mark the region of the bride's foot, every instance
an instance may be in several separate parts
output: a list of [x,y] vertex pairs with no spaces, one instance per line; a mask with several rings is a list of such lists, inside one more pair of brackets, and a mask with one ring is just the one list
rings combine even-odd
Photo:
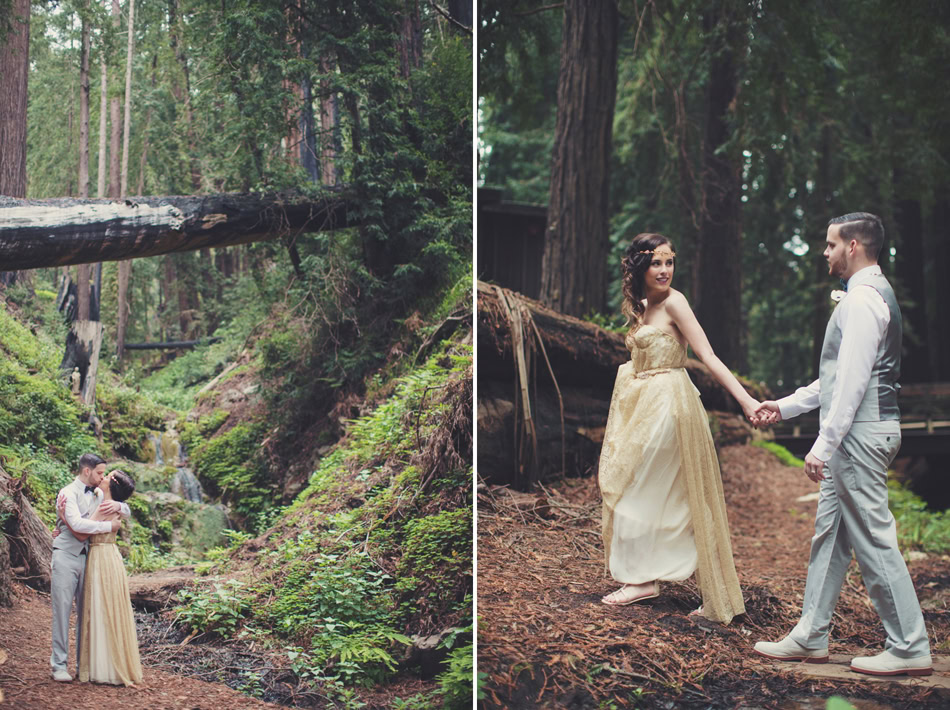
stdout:
[[703,616],[703,606],[700,606],[700,607],[690,612],[689,612],[688,616],[691,617],[698,617]]
[[659,583],[655,581],[650,583],[635,585],[631,584],[627,584],[615,591],[605,596],[601,599],[602,603],[613,606],[623,606],[650,599],[656,598],[659,594]]

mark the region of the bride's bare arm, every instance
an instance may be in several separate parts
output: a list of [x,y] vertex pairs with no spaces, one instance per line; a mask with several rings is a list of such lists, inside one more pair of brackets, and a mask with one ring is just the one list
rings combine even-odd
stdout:
[[666,310],[685,337],[696,355],[707,367],[715,378],[737,401],[750,421],[757,423],[756,411],[759,404],[744,388],[733,374],[722,362],[714,352],[702,327],[696,318],[685,297],[681,293],[675,292],[670,294],[666,302]]

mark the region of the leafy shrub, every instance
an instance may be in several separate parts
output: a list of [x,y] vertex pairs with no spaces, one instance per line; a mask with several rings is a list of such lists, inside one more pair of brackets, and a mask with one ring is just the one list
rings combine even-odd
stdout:
[[950,511],[929,511],[924,501],[897,481],[892,479],[888,483],[889,507],[897,522],[897,530],[900,547],[904,550],[917,549],[936,554],[947,554],[950,550]]
[[456,599],[464,573],[471,568],[472,515],[470,507],[453,510],[444,510],[432,515],[407,521],[405,525],[405,538],[403,544],[403,555],[397,569],[401,581],[407,578],[421,580],[420,589],[427,591],[425,606],[444,612]]
[[180,622],[194,632],[203,633],[214,632],[226,637],[232,635],[250,611],[250,599],[241,595],[245,584],[236,580],[228,580],[224,582],[214,582],[213,588],[205,587],[183,589],[178,592],[178,600],[183,603],[175,609]]
[[443,707],[453,710],[461,710],[472,706],[474,663],[473,665],[474,645],[470,643],[453,649],[446,660],[447,670],[435,677],[439,683],[443,698]]

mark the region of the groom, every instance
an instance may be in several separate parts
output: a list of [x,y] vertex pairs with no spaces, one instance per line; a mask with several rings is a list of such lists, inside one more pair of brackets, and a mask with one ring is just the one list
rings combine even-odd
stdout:
[[[76,636],[77,658],[81,644],[84,578],[88,544],[77,539],[62,519],[58,519],[53,544],[51,578],[51,598],[53,617],[51,666],[53,680],[69,683],[73,677],[67,672],[69,623],[72,604],[76,600],[77,613]],[[117,531],[121,524],[120,519],[111,522],[87,520],[99,506],[102,494],[97,488],[105,474],[106,462],[96,454],[83,454],[79,460],[79,475],[60,491],[57,500],[57,508],[63,508],[62,516],[78,534],[107,533]],[[105,514],[117,512],[127,519],[131,514],[127,504],[104,501],[101,506]]]
[[913,584],[898,547],[895,521],[888,508],[887,469],[897,453],[901,441],[897,395],[901,353],[902,321],[894,293],[877,263],[885,235],[880,218],[868,213],[852,213],[829,221],[825,252],[830,274],[846,282],[846,294],[832,314],[825,333],[817,381],[776,402],[770,400],[759,405],[760,422],[773,423],[821,407],[819,436],[805,460],[805,474],[821,484],[801,619],[781,642],[756,642],[756,653],[777,660],[825,663],[828,659],[829,625],[854,550],[869,595],[883,623],[887,637],[884,651],[876,656],[852,658],[850,670],[873,675],[930,675],[932,668],[928,636]]

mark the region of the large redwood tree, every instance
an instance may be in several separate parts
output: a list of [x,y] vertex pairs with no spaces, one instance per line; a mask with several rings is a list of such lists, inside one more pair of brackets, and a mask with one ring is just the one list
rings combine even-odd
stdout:
[[542,258],[541,299],[545,304],[566,314],[581,316],[605,310],[607,274],[609,171],[617,76],[618,10],[615,0],[568,0],[565,4],[558,88],[558,104],[545,244]]

